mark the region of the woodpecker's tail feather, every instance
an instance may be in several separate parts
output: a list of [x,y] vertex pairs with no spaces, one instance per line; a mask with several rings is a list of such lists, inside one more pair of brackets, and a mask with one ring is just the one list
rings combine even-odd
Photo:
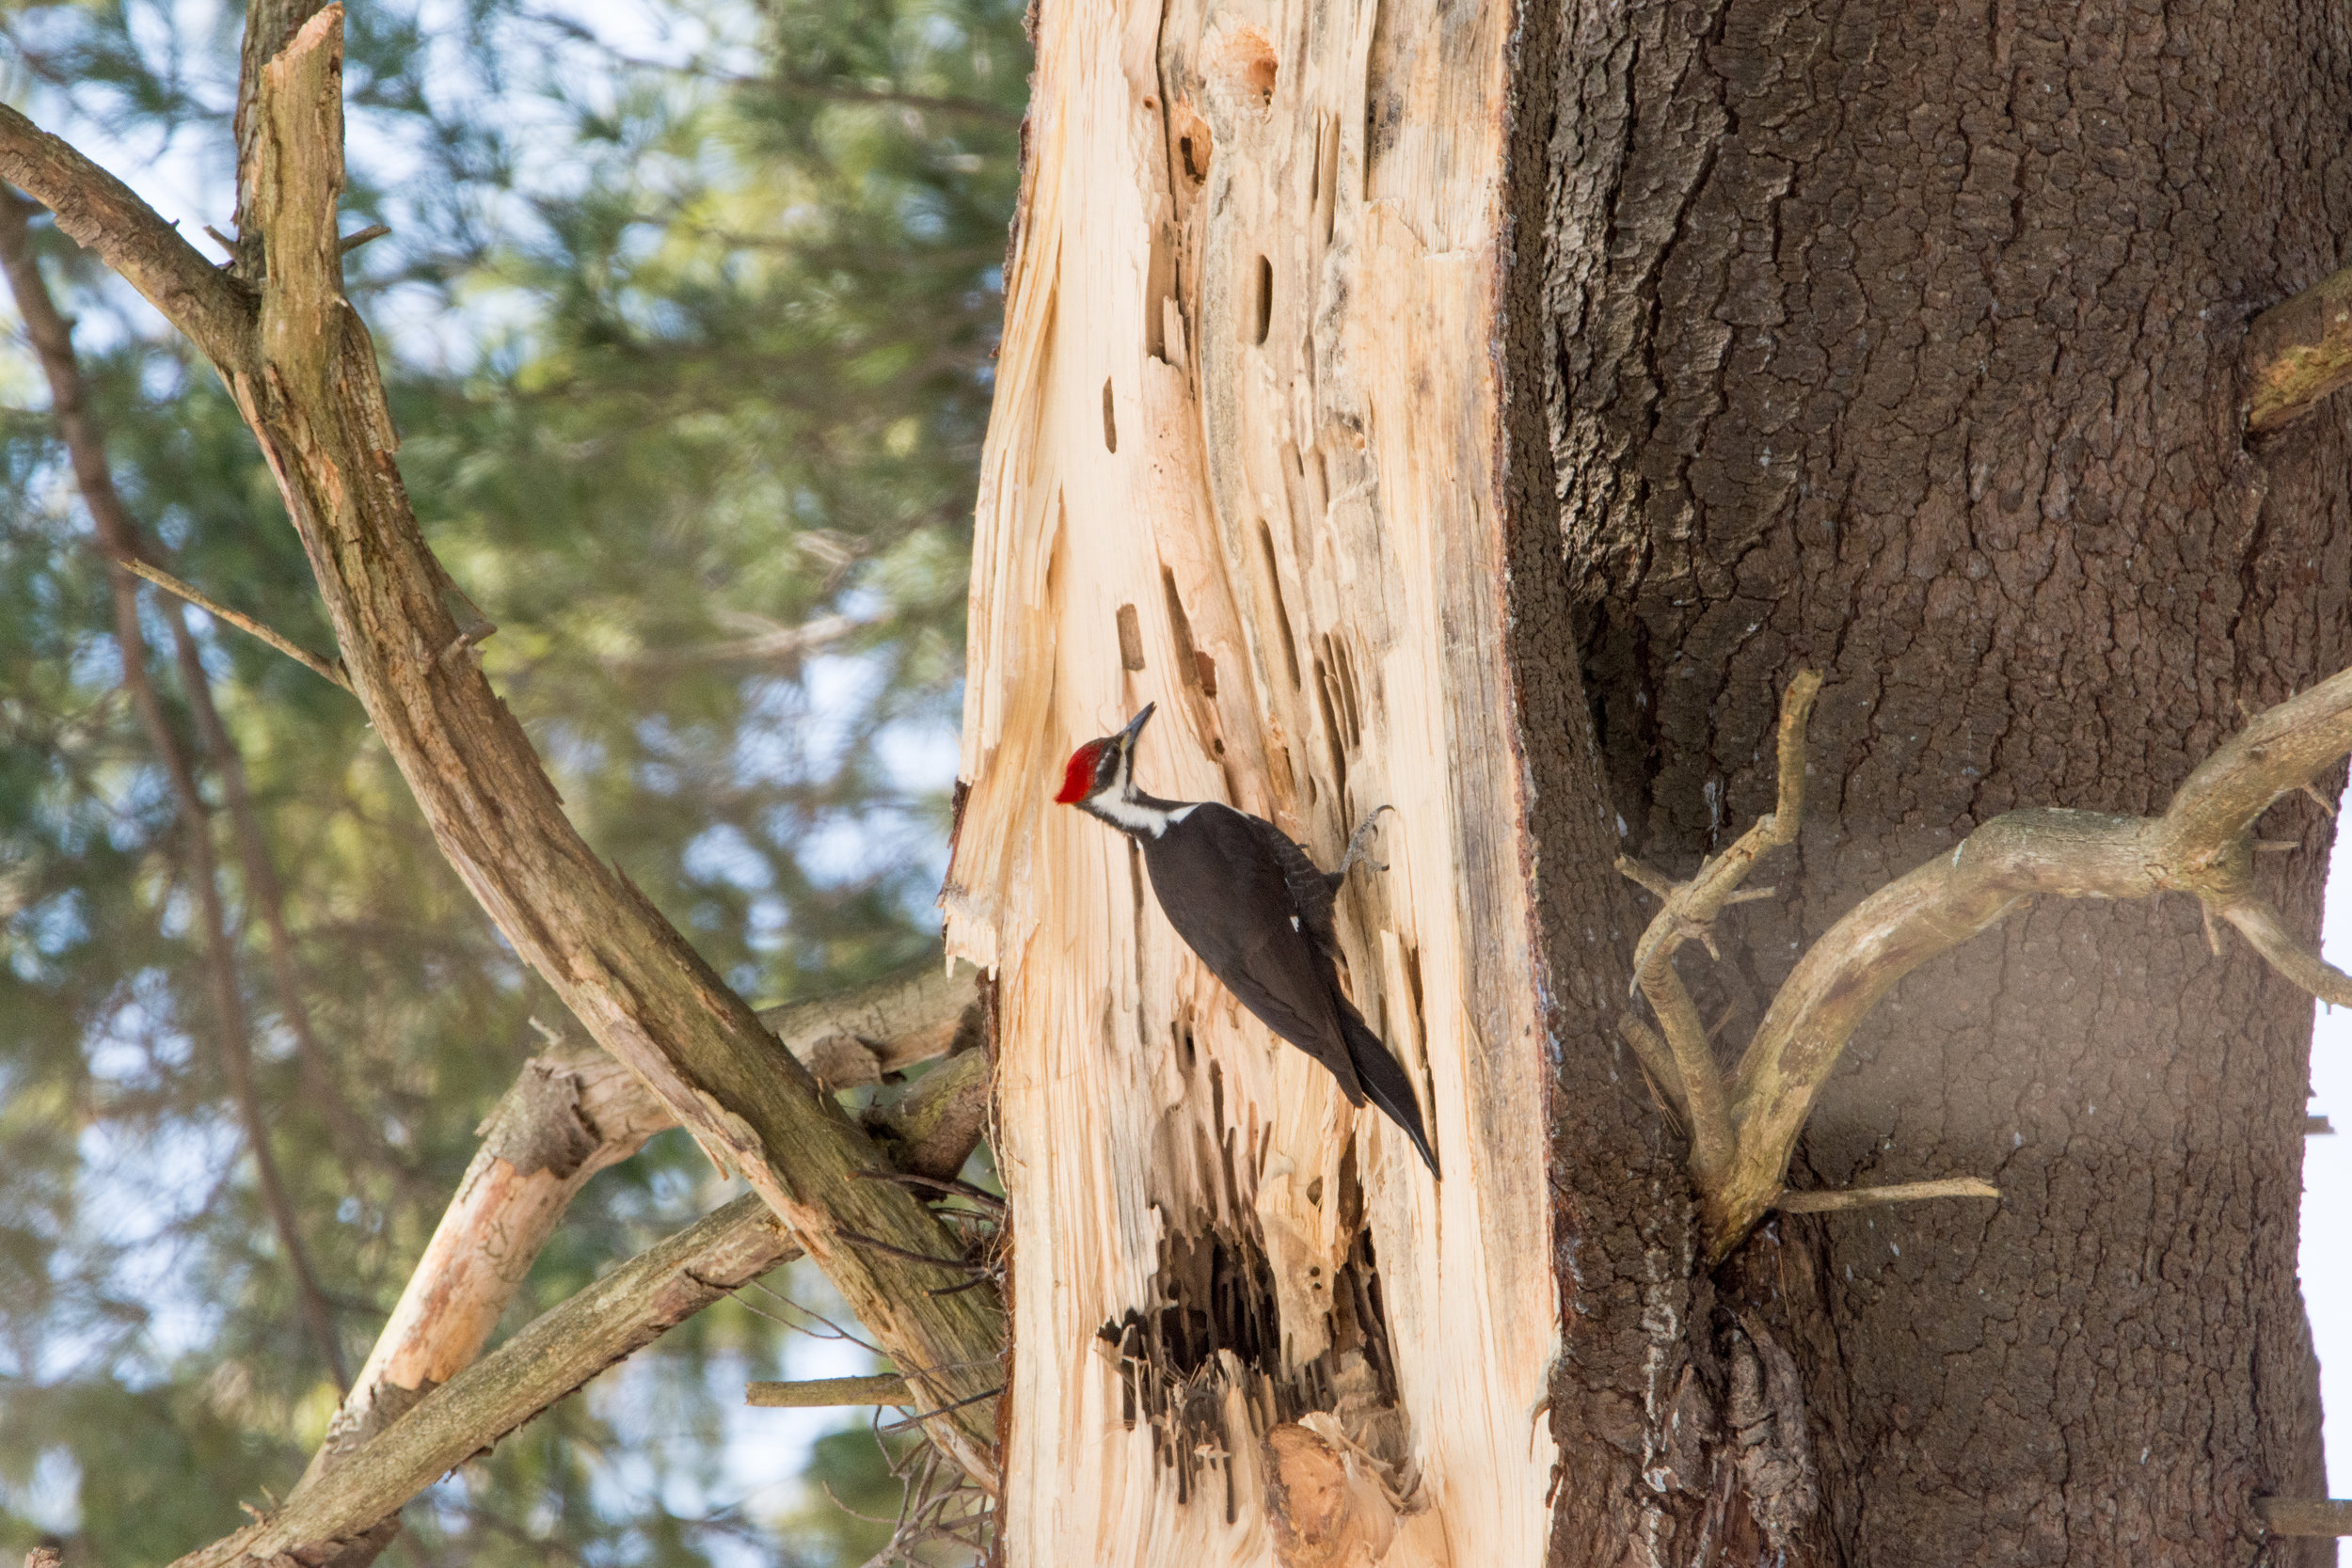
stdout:
[[1438,1164],[1425,1132],[1409,1076],[1351,1006],[1342,1008],[1343,1033],[1365,1096],[1405,1132],[1431,1171],[1434,1180],[1439,1177]]

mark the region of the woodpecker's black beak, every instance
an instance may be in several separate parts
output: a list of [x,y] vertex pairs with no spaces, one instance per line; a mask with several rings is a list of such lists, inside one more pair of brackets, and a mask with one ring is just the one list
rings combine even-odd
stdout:
[[1119,741],[1122,751],[1131,753],[1146,723],[1153,716],[1157,703],[1148,703],[1129,722],[1119,735]]

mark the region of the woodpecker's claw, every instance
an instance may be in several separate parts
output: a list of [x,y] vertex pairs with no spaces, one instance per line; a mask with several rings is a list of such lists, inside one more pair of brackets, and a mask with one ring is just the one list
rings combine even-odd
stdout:
[[1391,869],[1387,863],[1372,860],[1363,851],[1364,844],[1374,832],[1380,816],[1395,809],[1392,805],[1383,805],[1370,814],[1352,834],[1338,868],[1332,875],[1335,887],[1338,880],[1343,879],[1354,864],[1360,861],[1384,873]]

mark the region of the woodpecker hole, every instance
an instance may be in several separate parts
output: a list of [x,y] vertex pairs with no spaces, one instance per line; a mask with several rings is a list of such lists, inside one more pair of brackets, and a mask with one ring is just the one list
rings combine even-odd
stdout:
[[[1362,1219],[1352,1158],[1343,1158],[1339,1187],[1355,1237],[1342,1262],[1328,1272],[1317,1267],[1309,1275],[1329,1319],[1331,1347],[1313,1360],[1286,1372],[1271,1265],[1253,1222],[1240,1220],[1164,1235],[1145,1307],[1133,1308],[1098,1329],[1098,1338],[1112,1349],[1121,1381],[1120,1419],[1130,1431],[1139,1419],[1151,1428],[1154,1458],[1174,1472],[1180,1501],[1223,1479],[1231,1507],[1231,1470],[1219,1458],[1256,1446],[1272,1427],[1317,1411],[1333,1413],[1373,1461],[1394,1473],[1406,1458],[1404,1424],[1393,1418],[1396,1385],[1375,1256]],[[1228,1412],[1238,1407],[1248,1431],[1228,1430]]]
[[1176,667],[1181,675],[1197,688],[1202,685],[1203,666],[1192,635],[1192,631],[1171,571],[1163,567],[1163,580],[1173,640],[1176,645]]
[[1270,332],[1273,300],[1273,274],[1270,261],[1262,255],[1258,260],[1253,343],[1262,345],[1266,342]]
[[1128,672],[1142,672],[1146,667],[1137,610],[1133,604],[1123,604],[1118,609],[1116,620],[1122,667]]
[[1234,29],[1219,52],[1218,64],[1232,88],[1250,101],[1251,106],[1263,111],[1269,108],[1279,79],[1279,57],[1270,38],[1258,27],[1247,25]]
[[1194,657],[1196,660],[1198,682],[1204,696],[1213,700],[1217,694],[1216,673],[1214,658],[1205,652],[1196,650]]
[[1348,800],[1348,774],[1343,736],[1333,699],[1333,679],[1321,659],[1316,659],[1313,666],[1317,689],[1316,693],[1339,800],[1343,804]]
[[1337,198],[1338,162],[1340,148],[1340,121],[1335,115],[1324,119],[1318,136],[1318,161],[1315,199],[1320,211],[1322,234],[1325,244],[1329,244],[1335,231]]
[[1118,446],[1112,382],[1106,377],[1103,391],[1103,412],[1104,435],[1106,450],[1113,454],[1117,451]]
[[1279,571],[1268,524],[1262,518],[1258,524],[1259,538],[1271,589],[1273,606],[1289,680],[1295,691],[1302,688],[1302,675],[1295,641],[1280,583]]

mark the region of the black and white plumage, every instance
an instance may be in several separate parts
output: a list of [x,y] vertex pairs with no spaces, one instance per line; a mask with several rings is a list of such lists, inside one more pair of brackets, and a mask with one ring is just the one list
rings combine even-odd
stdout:
[[1139,847],[1155,896],[1170,926],[1238,1001],[1278,1036],[1305,1051],[1330,1070],[1352,1105],[1370,1101],[1404,1130],[1435,1176],[1438,1169],[1408,1077],[1340,988],[1333,899],[1379,813],[1359,827],[1338,871],[1325,874],[1303,848],[1273,824],[1218,802],[1168,801],[1140,792],[1132,781],[1135,744],[1156,705],[1147,705],[1121,732],[1088,742],[1071,756],[1057,801],[1074,805],[1122,832]]

